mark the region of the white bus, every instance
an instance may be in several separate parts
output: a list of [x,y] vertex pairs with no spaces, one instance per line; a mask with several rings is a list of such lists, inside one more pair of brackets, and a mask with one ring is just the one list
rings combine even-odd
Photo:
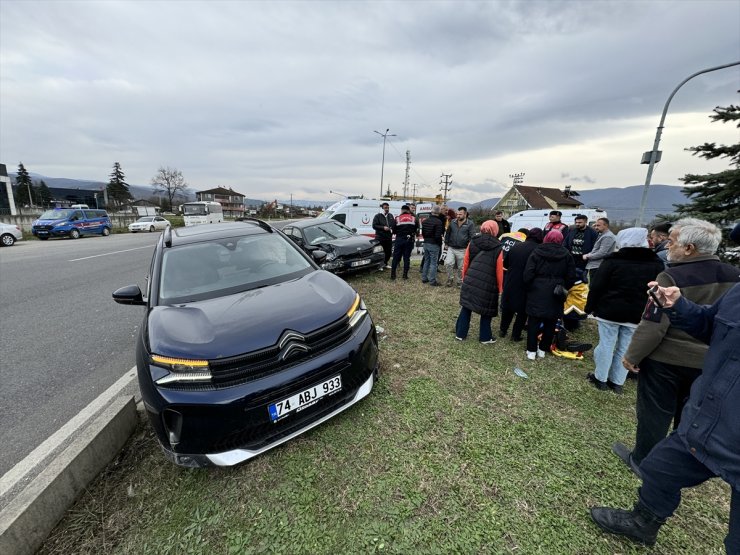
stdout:
[[197,201],[182,204],[182,209],[185,227],[197,225],[223,222],[223,211],[222,206],[219,202],[205,201]]

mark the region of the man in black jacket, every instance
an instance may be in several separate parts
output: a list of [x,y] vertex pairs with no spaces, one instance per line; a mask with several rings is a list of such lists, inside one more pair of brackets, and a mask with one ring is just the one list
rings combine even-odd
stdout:
[[423,246],[422,277],[422,283],[428,283],[432,286],[438,286],[437,277],[437,268],[442,245],[442,239],[444,232],[444,225],[439,217],[440,213],[440,207],[435,205],[431,211],[431,216],[424,220],[422,226],[422,236],[424,240]]
[[381,204],[382,211],[374,217],[372,225],[375,232],[375,236],[383,248],[384,252],[384,256],[385,268],[390,268],[388,261],[390,260],[392,251],[392,229],[394,218],[389,212],[389,204],[385,202]]
[[598,237],[598,233],[588,225],[588,216],[580,214],[574,218],[575,224],[570,230],[565,238],[564,245],[573,257],[576,267],[584,272],[587,261],[583,259],[583,255],[591,252]]
[[498,231],[497,238],[500,238],[503,234],[511,232],[511,226],[509,222],[502,217],[504,216],[503,212],[499,210],[494,213],[494,219],[498,226]]

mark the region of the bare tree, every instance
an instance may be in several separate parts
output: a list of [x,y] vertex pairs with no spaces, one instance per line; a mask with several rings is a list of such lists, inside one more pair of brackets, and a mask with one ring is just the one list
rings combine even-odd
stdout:
[[152,178],[151,183],[155,193],[163,193],[167,196],[168,202],[168,210],[173,210],[173,199],[177,196],[186,196],[188,190],[188,186],[181,172],[177,168],[164,167],[160,167],[156,175]]

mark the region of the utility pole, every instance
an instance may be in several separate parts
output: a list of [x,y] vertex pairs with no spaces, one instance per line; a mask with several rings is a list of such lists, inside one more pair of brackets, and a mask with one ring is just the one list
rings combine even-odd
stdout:
[[642,226],[645,209],[647,201],[648,191],[653,173],[654,165],[660,161],[662,152],[658,149],[669,105],[672,99],[677,92],[686,82],[695,77],[702,74],[734,66],[740,65],[740,61],[709,68],[696,72],[685,79],[672,91],[665,104],[656,134],[652,150],[644,153],[641,162],[643,164],[648,164],[648,168],[639,210],[635,226]]
[[395,134],[389,134],[389,129],[387,128],[385,133],[381,133],[376,130],[374,132],[382,136],[384,140],[383,141],[383,147],[382,162],[381,169],[380,192],[380,196],[383,196],[383,185],[384,163],[384,156],[385,150],[386,140],[388,136],[395,137]]
[[291,192],[290,197],[290,207],[289,218],[292,218],[293,214],[293,195]]
[[405,171],[404,190],[403,188],[404,194],[404,199],[408,198],[409,180],[410,156],[410,150],[406,150],[406,166]]
[[451,190],[451,180],[452,174],[446,174],[442,173],[441,176],[440,184],[443,185],[440,189],[440,191],[443,191],[443,201],[445,204],[448,200],[448,194]]
[[414,203],[416,202],[416,198],[417,184],[414,183],[413,186],[413,192],[412,199]]

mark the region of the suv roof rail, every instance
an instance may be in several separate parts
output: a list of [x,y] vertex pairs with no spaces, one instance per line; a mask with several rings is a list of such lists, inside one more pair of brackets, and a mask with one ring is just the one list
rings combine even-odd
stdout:
[[255,223],[260,227],[270,233],[274,232],[273,228],[270,225],[263,221],[257,218],[248,217],[244,217],[241,221],[247,222],[251,222]]

